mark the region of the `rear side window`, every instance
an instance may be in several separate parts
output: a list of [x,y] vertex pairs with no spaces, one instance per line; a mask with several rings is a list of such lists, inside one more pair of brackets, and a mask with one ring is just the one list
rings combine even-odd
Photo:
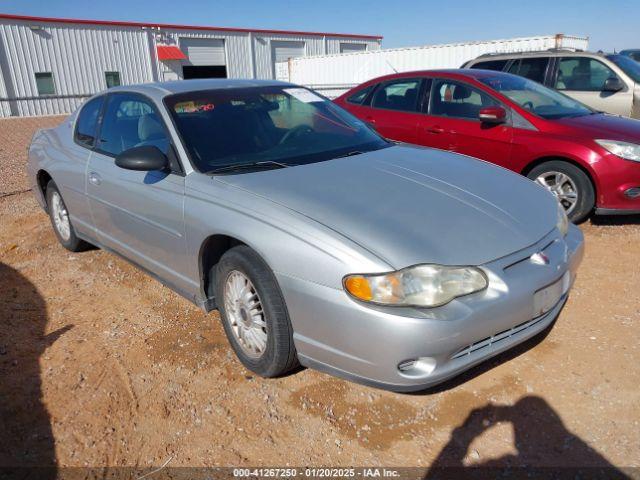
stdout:
[[373,89],[375,85],[370,85],[358,91],[349,97],[347,98],[347,102],[353,104],[362,105],[369,94]]
[[76,142],[86,147],[91,148],[95,145],[95,138],[98,120],[101,109],[104,102],[104,97],[100,96],[91,100],[83,107],[78,116],[76,123],[75,138]]
[[115,156],[128,149],[140,146],[157,146],[164,154],[168,153],[170,143],[163,122],[157,113],[154,106],[147,100],[137,95],[125,94],[111,95],[105,111],[98,146],[100,151]]
[[558,69],[555,86],[557,90],[580,91],[602,91],[605,82],[609,77],[618,77],[612,70],[600,61],[596,59],[587,57],[568,57],[560,59]]
[[420,83],[420,79],[399,79],[401,80],[392,81],[383,85],[377,89],[373,97],[371,107],[377,108],[401,111],[417,111],[417,107]]
[[523,58],[515,61],[510,67],[508,71],[510,73],[521,76],[540,83],[544,83],[547,68],[549,61],[549,57],[537,57],[533,58]]
[[508,62],[508,60],[493,60],[489,61],[483,61],[472,65],[470,68],[475,69],[482,69],[498,71],[502,71]]

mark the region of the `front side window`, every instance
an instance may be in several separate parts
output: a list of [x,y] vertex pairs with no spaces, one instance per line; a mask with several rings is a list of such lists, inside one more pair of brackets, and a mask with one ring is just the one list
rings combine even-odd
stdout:
[[[640,83],[640,63],[631,59],[631,57],[620,55],[611,55],[606,57],[617,65],[621,69],[630,77],[636,82]],[[640,51],[638,54],[638,59],[640,59]]]
[[555,88],[559,90],[578,91],[602,91],[605,81],[609,78],[616,77],[614,72],[600,61],[596,59],[587,57],[568,57],[559,59],[558,70],[555,84]]
[[55,87],[53,78],[53,74],[50,72],[40,72],[35,74],[37,91],[39,95],[55,95]]
[[107,88],[110,88],[121,85],[120,77],[120,73],[116,71],[113,71],[109,72],[105,72],[105,76],[106,84]]
[[94,146],[99,115],[104,101],[104,95],[91,100],[85,105],[82,108],[76,121],[75,140],[82,145],[90,148]]
[[431,99],[429,109],[429,114],[433,115],[477,120],[480,109],[499,104],[492,97],[477,89],[466,84],[448,80],[435,80],[431,93]]
[[592,114],[593,110],[563,94],[522,77],[500,74],[489,76],[478,79],[484,84],[508,98],[515,103],[536,115],[549,120],[570,117],[577,117]]
[[239,165],[273,164],[291,166],[324,161],[346,155],[383,148],[390,145],[365,124],[335,104],[304,88],[266,86],[190,92],[172,95],[165,98],[165,102],[196,169],[206,173],[215,172],[222,168],[233,168]]
[[377,108],[401,111],[417,111],[417,106],[420,83],[420,79],[401,79],[394,81],[388,82],[377,89],[372,99],[371,106]]
[[508,60],[492,60],[488,61],[483,61],[472,65],[470,68],[475,69],[484,69],[489,70],[502,71],[508,62]]
[[128,149],[140,146],[155,146],[167,155],[170,142],[162,121],[151,102],[137,95],[127,94],[116,94],[110,96],[104,113],[98,146],[101,152],[115,156]]
[[524,58],[514,61],[512,65],[509,67],[508,72],[517,75],[521,76],[540,83],[544,83],[547,68],[549,60],[549,57],[536,57],[534,58]]
[[353,104],[362,105],[369,94],[373,89],[375,85],[370,85],[358,91],[349,97],[348,97],[346,101]]

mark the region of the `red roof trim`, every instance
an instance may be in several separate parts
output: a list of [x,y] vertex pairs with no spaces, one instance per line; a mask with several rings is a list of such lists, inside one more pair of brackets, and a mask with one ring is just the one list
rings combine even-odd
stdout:
[[249,33],[271,34],[294,35],[308,35],[347,38],[364,39],[380,40],[384,37],[377,35],[366,35],[339,33],[313,32],[281,30],[239,28],[187,25],[122,21],[99,20],[60,18],[44,17],[20,15],[8,14],[0,14],[0,19],[18,20],[48,23],[66,23],[96,25],[117,26],[138,27],[172,29],[181,29]]
[[179,60],[188,59],[185,55],[178,47],[171,45],[156,45],[158,60],[162,61],[171,60]]

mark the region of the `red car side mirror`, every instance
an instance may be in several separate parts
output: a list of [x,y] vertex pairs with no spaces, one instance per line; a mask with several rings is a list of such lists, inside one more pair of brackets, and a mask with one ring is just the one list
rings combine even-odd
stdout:
[[506,122],[507,113],[503,107],[498,106],[492,106],[488,107],[481,108],[478,114],[478,118],[482,123],[499,124]]

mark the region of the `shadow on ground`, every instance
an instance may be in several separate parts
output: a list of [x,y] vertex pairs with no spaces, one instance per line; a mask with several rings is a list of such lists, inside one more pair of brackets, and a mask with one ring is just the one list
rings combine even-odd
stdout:
[[[488,404],[484,407],[472,410],[462,424],[453,429],[450,439],[432,464],[425,479],[455,478],[583,478],[624,479],[631,478],[607,461],[602,455],[568,430],[557,413],[543,398],[536,396],[525,396],[511,406]],[[493,427],[508,422],[513,428],[515,453],[510,453],[497,458],[482,459],[480,453],[470,450],[472,442]]]
[[609,225],[615,226],[616,225],[640,225],[640,215],[595,215],[591,217],[590,222],[594,225],[598,226]]
[[23,479],[33,467],[47,467],[38,471],[37,478],[56,478],[56,458],[54,441],[49,414],[42,400],[40,358],[48,347],[71,327],[67,326],[46,335],[47,313],[45,302],[33,284],[20,273],[7,265],[0,263],[0,477],[11,477],[12,468],[21,470]]

